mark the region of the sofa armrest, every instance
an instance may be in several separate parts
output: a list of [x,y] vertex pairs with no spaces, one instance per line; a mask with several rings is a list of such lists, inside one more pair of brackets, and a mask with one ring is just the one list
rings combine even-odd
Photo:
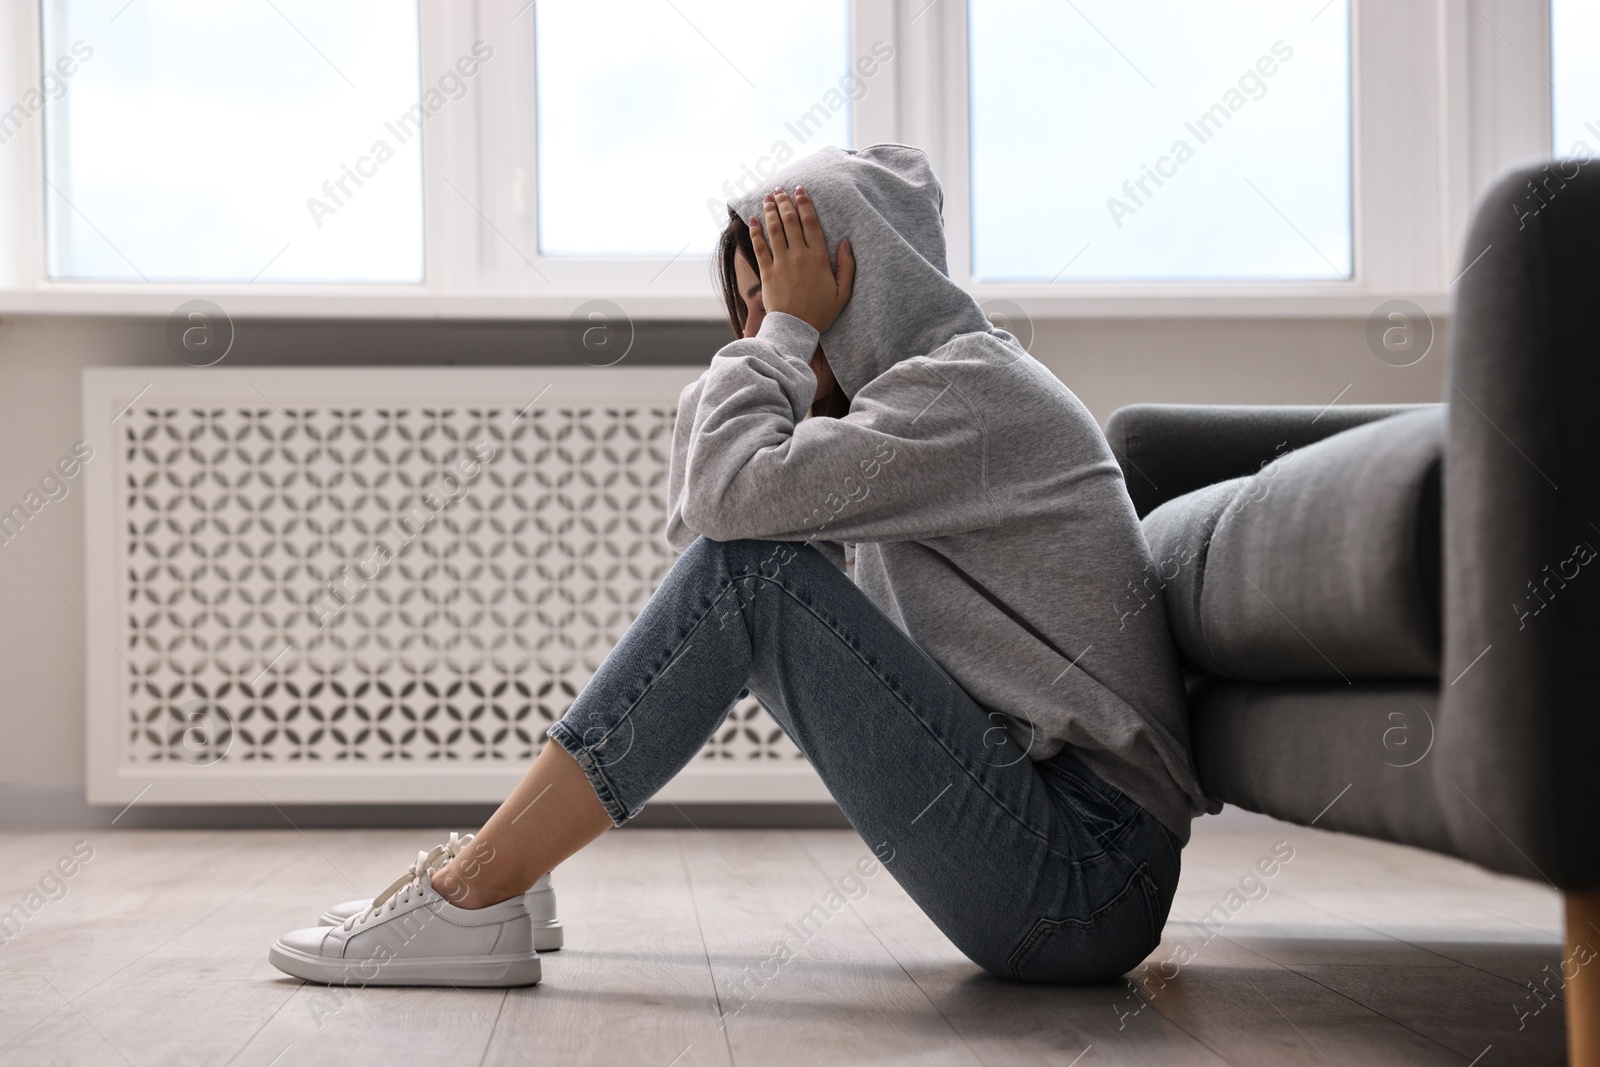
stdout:
[[1434,405],[1266,406],[1135,404],[1114,411],[1104,430],[1123,472],[1136,512],[1141,518],[1160,504],[1202,487],[1254,473],[1279,455],[1360,425]]
[[1447,383],[1450,410],[1444,485],[1444,652],[1435,777],[1459,854],[1494,869],[1548,880],[1568,893],[1600,891],[1600,790],[1596,787],[1600,745],[1600,425],[1595,408],[1600,379],[1594,315],[1600,306],[1600,164],[1567,159],[1510,173],[1484,195],[1461,253],[1463,276],[1454,301]]

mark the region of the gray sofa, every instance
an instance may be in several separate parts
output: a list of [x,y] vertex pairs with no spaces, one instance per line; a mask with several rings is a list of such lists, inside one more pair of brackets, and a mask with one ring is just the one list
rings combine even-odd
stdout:
[[1547,882],[1566,895],[1568,948],[1563,961],[1571,1063],[1600,1065],[1600,643],[1600,329],[1600,162],[1567,162],[1511,174],[1481,200],[1466,243],[1451,321],[1444,403],[1403,407],[1218,407],[1138,405],[1118,410],[1106,425],[1157,563],[1133,596],[1162,599],[1189,675],[1194,749],[1202,782],[1220,800],[1296,823],[1390,840],[1464,858],[1493,870]]

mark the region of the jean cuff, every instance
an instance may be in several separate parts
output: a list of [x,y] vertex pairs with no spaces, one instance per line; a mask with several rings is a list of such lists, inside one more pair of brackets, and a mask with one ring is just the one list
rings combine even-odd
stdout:
[[588,779],[598,799],[614,825],[619,827],[638,812],[629,812],[617,796],[603,769],[590,751],[564,722],[558,720],[547,729],[547,736],[562,747],[578,764]]

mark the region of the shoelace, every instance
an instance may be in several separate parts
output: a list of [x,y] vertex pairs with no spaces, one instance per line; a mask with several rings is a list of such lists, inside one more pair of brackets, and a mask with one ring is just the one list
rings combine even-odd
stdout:
[[427,851],[419,851],[416,858],[407,871],[375,898],[371,906],[347,919],[343,925],[344,930],[348,931],[387,910],[392,910],[400,904],[408,902],[414,893],[423,893],[423,881],[434,871],[447,864],[473,840],[474,834],[461,835],[452,831],[447,842]]

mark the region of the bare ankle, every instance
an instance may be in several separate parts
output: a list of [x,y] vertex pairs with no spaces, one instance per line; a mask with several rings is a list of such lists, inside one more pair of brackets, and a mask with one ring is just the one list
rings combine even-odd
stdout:
[[452,905],[467,910],[475,910],[491,906],[518,895],[515,891],[506,891],[487,883],[485,879],[467,880],[451,864],[431,874],[431,883],[435,891]]

